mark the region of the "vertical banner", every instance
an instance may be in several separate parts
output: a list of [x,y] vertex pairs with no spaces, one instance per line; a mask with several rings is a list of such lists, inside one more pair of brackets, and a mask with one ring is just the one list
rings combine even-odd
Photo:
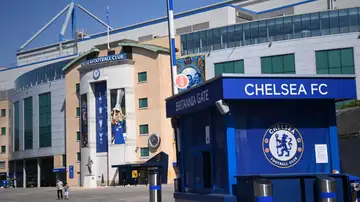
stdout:
[[83,94],[82,96],[81,94],[81,146],[84,147],[88,147],[88,125],[87,106],[87,94]]
[[106,91],[107,87],[106,82],[103,82],[99,83],[95,83],[95,92],[96,120],[96,152],[99,153],[104,152],[108,152],[108,148],[107,127],[107,96]]
[[110,91],[111,107],[112,107],[111,112],[111,120],[112,134],[111,143],[114,144],[125,144],[126,138],[126,118],[125,113],[126,115],[125,94],[125,89],[121,88],[123,89],[113,89]]
[[178,59],[177,62],[177,76],[175,80],[178,91],[181,92],[191,88],[197,85],[203,84],[205,81],[205,55],[198,55],[196,56],[186,57]]
[[69,167],[69,178],[72,179],[74,178],[74,167],[75,166],[71,165]]

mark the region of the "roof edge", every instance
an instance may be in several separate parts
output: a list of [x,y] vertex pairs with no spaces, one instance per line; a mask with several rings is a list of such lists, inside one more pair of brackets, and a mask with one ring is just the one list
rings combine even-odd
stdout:
[[101,51],[97,48],[92,48],[88,51],[84,52],[77,57],[75,58],[67,64],[67,65],[62,68],[62,71],[68,71],[69,68],[74,64],[85,57],[91,54],[97,54]]

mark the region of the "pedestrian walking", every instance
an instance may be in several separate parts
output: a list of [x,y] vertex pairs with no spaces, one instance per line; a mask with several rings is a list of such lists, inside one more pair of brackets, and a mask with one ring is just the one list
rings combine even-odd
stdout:
[[57,190],[57,194],[58,200],[63,199],[63,182],[60,180],[58,180],[56,186]]
[[67,200],[69,199],[69,187],[67,183],[65,183],[64,188],[64,199]]

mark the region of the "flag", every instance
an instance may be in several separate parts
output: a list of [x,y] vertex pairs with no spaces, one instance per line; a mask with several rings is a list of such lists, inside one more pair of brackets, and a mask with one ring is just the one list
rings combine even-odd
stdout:
[[110,30],[110,26],[109,28],[110,24],[109,19],[109,6],[107,6],[107,11],[106,15],[107,23],[107,36],[108,46],[108,50],[110,50],[110,40],[109,36],[110,32],[109,34]]

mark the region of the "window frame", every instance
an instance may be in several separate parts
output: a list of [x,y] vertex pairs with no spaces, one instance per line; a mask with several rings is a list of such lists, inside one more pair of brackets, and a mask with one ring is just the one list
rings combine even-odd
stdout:
[[[139,135],[142,136],[148,136],[149,134],[149,124],[140,124],[139,127]],[[142,127],[146,127],[147,133],[140,133],[142,132],[141,128],[142,130]]]
[[1,109],[1,117],[6,117],[6,109],[4,108],[5,109]]
[[[148,98],[146,97],[142,97],[144,98],[139,98],[138,101],[138,108],[141,109],[147,109],[149,105],[148,102]],[[141,103],[140,105],[141,101],[144,101],[142,100],[146,100],[146,106],[141,106]]]
[[[7,133],[6,128],[7,127],[1,127],[1,134],[0,135],[6,135],[6,131]],[[3,131],[4,131],[4,132],[3,133]]]
[[[138,83],[146,83],[148,81],[147,76],[147,71],[141,71],[143,72],[138,72]],[[141,79],[141,75],[145,75],[145,80],[141,80],[140,77]]]
[[[150,156],[150,151],[149,147],[141,147],[140,150],[140,158],[149,158]],[[146,156],[141,155],[144,153],[142,153],[143,149],[147,149],[147,151],[148,155]]]

